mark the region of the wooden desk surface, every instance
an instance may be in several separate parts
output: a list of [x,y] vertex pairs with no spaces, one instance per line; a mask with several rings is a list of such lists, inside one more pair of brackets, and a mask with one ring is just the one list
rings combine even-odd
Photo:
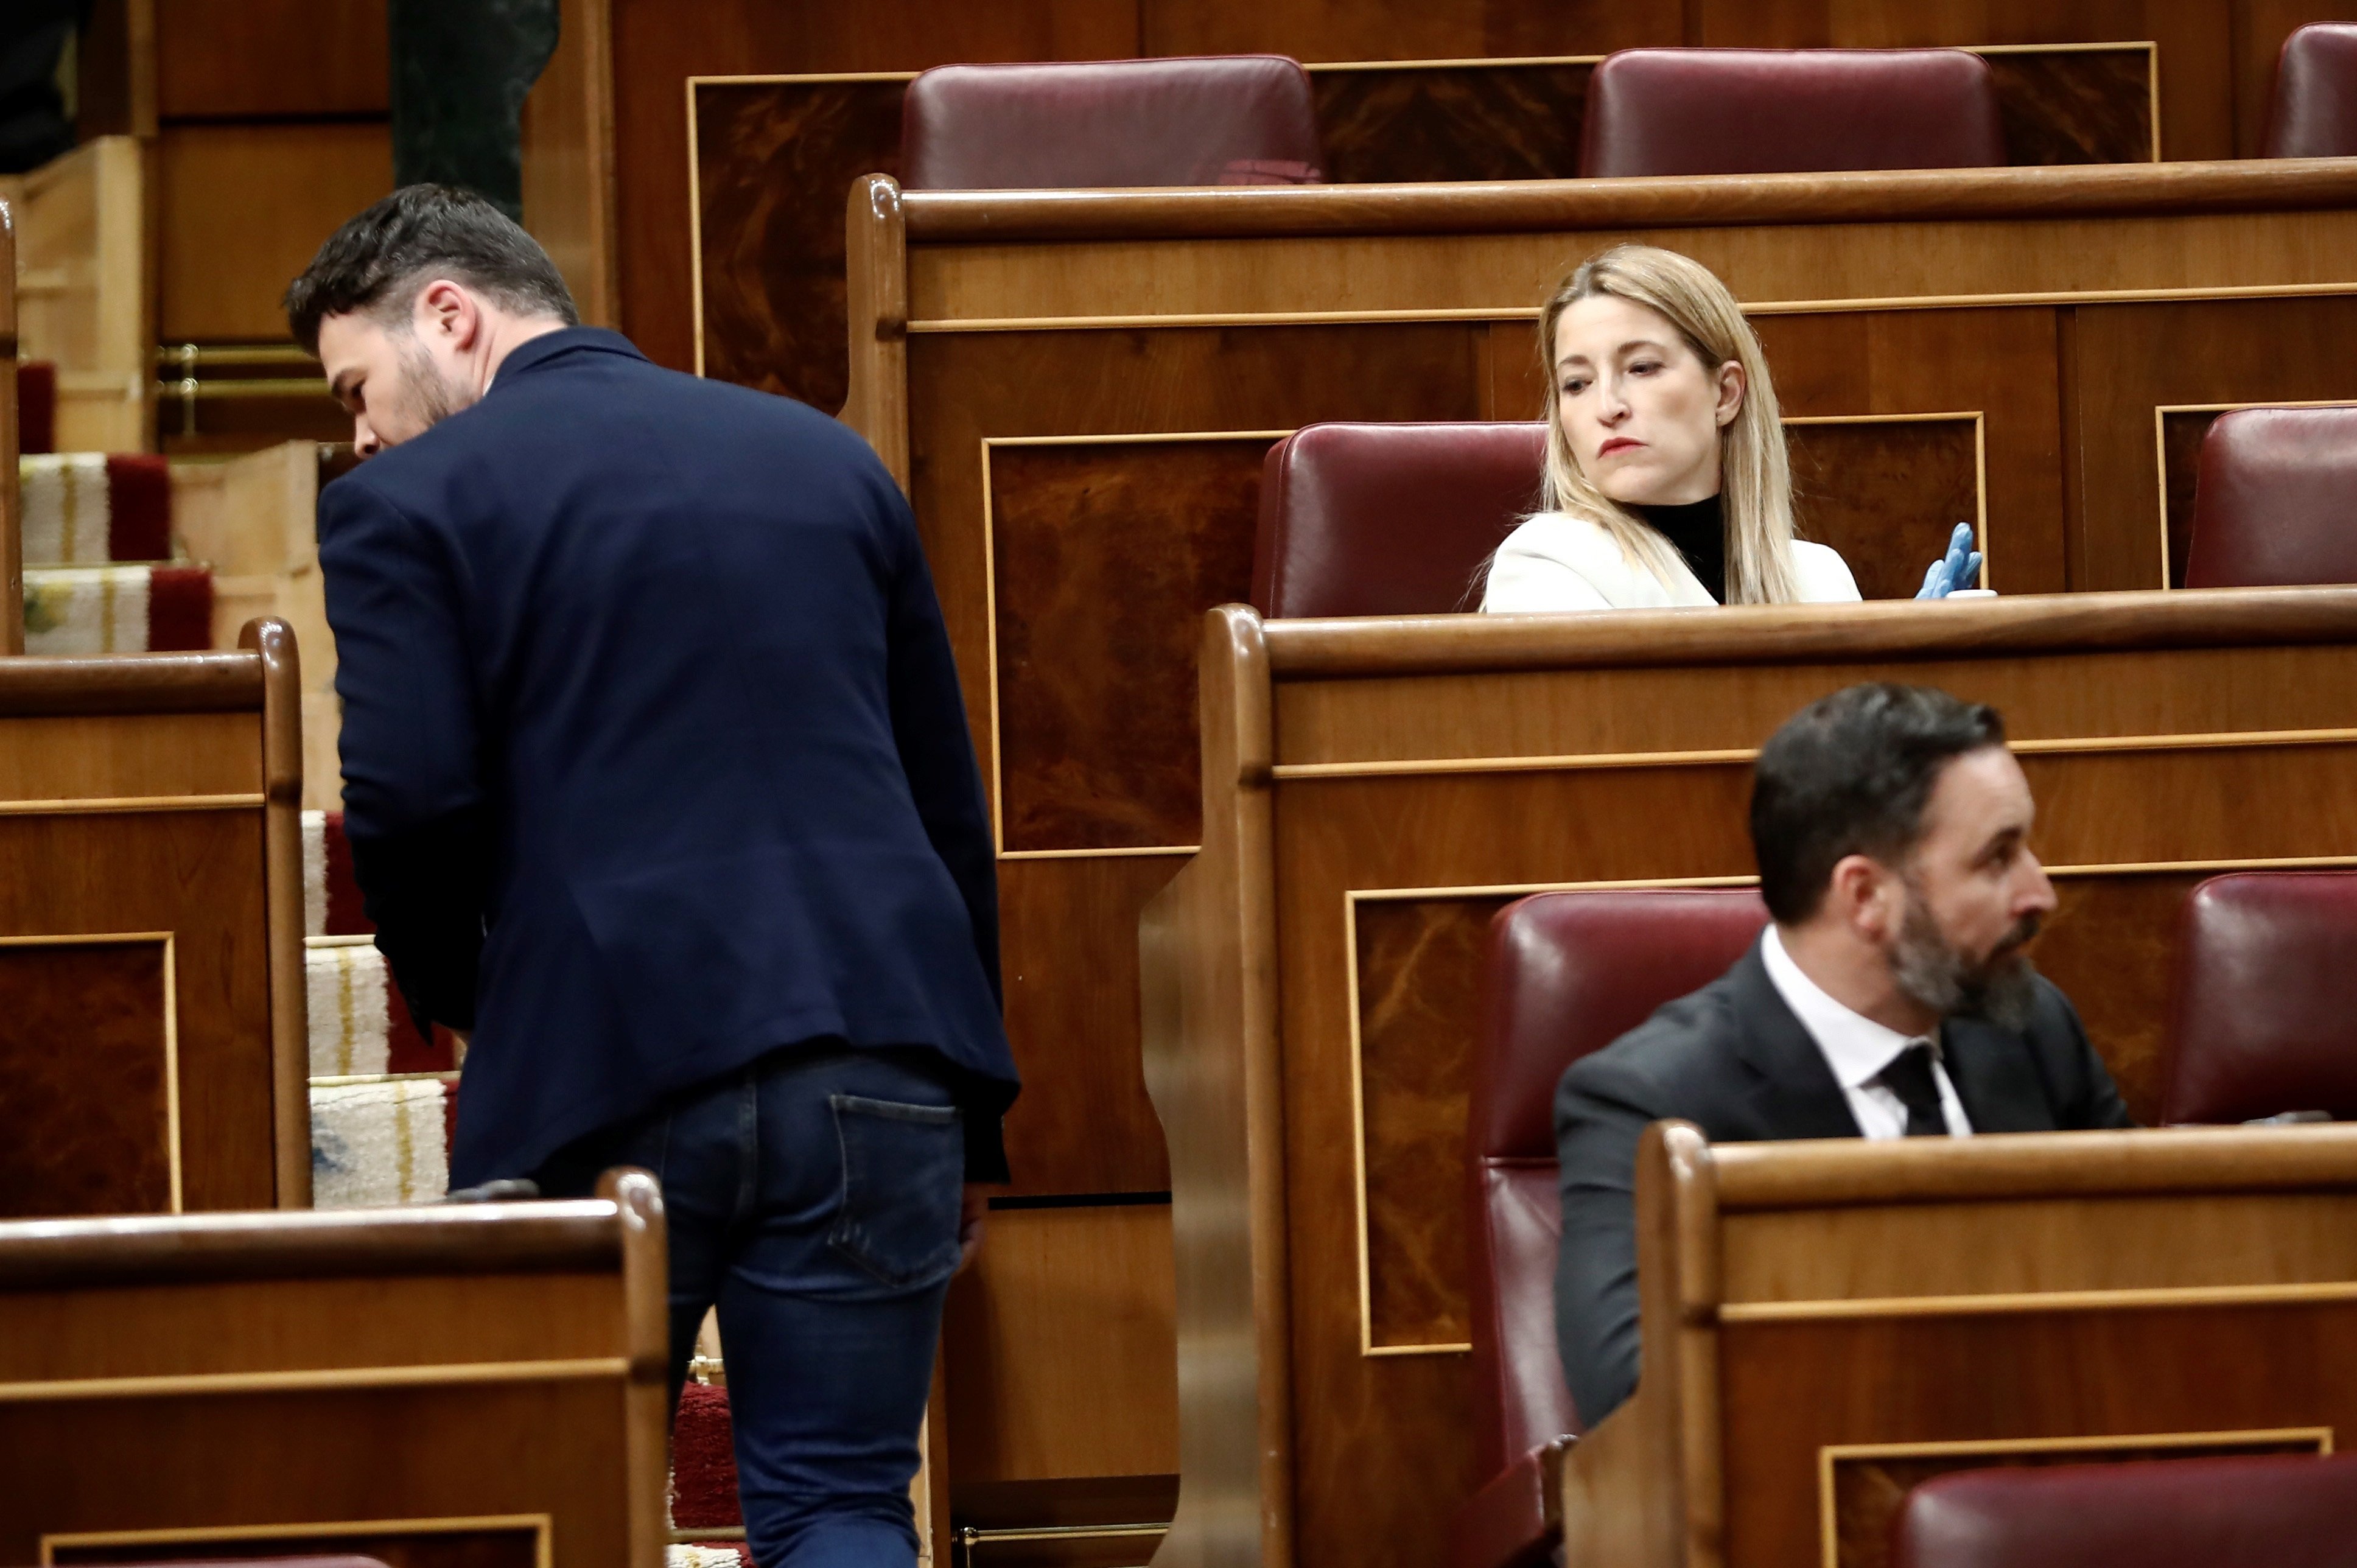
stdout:
[[1962,605],[1268,624],[1237,607],[1205,622],[1203,850],[1149,908],[1142,933],[1148,1076],[1171,1147],[1180,1308],[1183,1473],[1178,1560],[1287,1563],[1389,1550],[1437,1561],[1450,1511],[1483,1477],[1469,1475],[1461,1165],[1466,1073],[1488,918],[1515,896],[1553,887],[1744,885],[1753,880],[1745,811],[1752,754],[1779,723],[1816,696],[1863,679],[1930,682],[2000,708],[2040,803],[2036,844],[2062,894],[2038,961],[2074,999],[2135,1110],[2153,1114],[2171,935],[2184,892],[2230,867],[2357,865],[2357,741],[2345,694],[2357,687],[2357,590],[2013,597]]
[[1570,1451],[1562,1496],[1568,1559],[1601,1568],[1884,1568],[1893,1517],[1910,1486],[1953,1468],[2267,1452],[2332,1452],[2357,1415],[2357,1386],[2336,1347],[2357,1324],[2357,1127],[2323,1127],[2007,1135],[1949,1142],[1708,1144],[1690,1124],[1666,1122],[1650,1132],[1639,1155],[1638,1200],[1646,1369],[1637,1395]]

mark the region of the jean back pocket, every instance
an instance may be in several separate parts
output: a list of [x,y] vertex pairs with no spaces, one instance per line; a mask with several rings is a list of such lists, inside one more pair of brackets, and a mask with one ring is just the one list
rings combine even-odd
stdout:
[[954,1107],[911,1104],[835,1093],[829,1097],[842,1156],[842,1201],[829,1242],[885,1285],[899,1288],[927,1288],[946,1279],[959,1262],[963,1144],[961,1112]]

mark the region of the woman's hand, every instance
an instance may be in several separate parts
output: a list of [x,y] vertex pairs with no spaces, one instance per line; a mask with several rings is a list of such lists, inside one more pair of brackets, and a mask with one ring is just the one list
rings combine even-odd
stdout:
[[1916,599],[1943,598],[1957,589],[1976,585],[1985,556],[1974,547],[1974,529],[1970,523],[1959,522],[1953,531],[1946,555],[1931,564]]

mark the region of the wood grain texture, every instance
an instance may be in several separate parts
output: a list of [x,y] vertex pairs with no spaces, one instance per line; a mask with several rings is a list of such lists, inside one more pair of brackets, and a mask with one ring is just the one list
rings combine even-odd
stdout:
[[962,1484],[1173,1474],[1178,1467],[1176,1360],[1169,1210],[1163,1203],[1117,1206],[997,1209],[989,1218],[987,1245],[952,1288],[943,1341],[949,1373],[950,1446]]
[[169,1038],[164,942],[151,941],[18,946],[0,943],[0,1060],[6,1063],[0,1100],[0,1219],[170,1211],[174,1197]]
[[1001,942],[1008,1035],[1027,1088],[1009,1113],[1004,1128],[1017,1195],[1160,1192],[1169,1189],[1169,1169],[1160,1124],[1146,1096],[1140,1063],[1136,930],[1139,913],[1186,861],[1178,856],[1114,856],[1000,862]]
[[[1803,536],[1830,546],[1842,555],[1865,598],[1911,598],[1948,531],[1958,521],[1977,523],[1981,514],[1978,433],[1975,420],[1799,424],[1788,432],[1796,509]],[[2025,543],[2026,552],[2046,549],[2025,559],[2017,579],[2025,582],[2049,575],[2060,564],[2059,537],[2039,541],[2034,533]],[[1992,575],[2012,583],[2018,575],[1999,570]]]
[[338,1555],[361,1553],[392,1568],[537,1568],[542,1531],[534,1525],[522,1524],[504,1528],[302,1530],[259,1538],[185,1541],[167,1530],[138,1541],[107,1545],[62,1544],[52,1547],[51,1561],[57,1564],[135,1563],[152,1561],[159,1550],[168,1550],[175,1561],[251,1560],[256,1553]]
[[2142,162],[2153,159],[2157,144],[2153,120],[2152,55],[2139,48],[2114,50],[2001,53],[1986,56],[1996,91],[2008,165],[2018,166]]
[[2182,588],[2190,552],[2193,511],[2201,446],[2217,414],[2210,410],[2166,412],[2158,416],[2158,440],[2169,587]]
[[564,274],[585,325],[619,326],[613,114],[612,28],[608,0],[559,0],[556,48],[524,102],[521,128],[522,222]]
[[842,196],[861,175],[899,173],[900,80],[819,82],[800,87],[699,88],[690,99],[696,129],[700,272],[701,354],[704,374],[802,399],[831,413],[842,408],[850,390],[844,340],[845,253]]
[[246,120],[385,115],[389,111],[388,19],[385,0],[342,0],[326,6],[298,0],[164,0],[155,7],[154,57],[157,113],[163,120]]
[[1342,184],[1471,180],[1555,179],[1577,177],[1587,85],[1593,64],[1585,62],[1539,65],[1469,64],[1445,68],[1312,72],[1311,79],[1328,182]]
[[[2086,586],[2160,586],[2163,497],[2155,445],[2155,410],[2165,406],[2357,399],[2357,367],[2337,348],[2357,327],[2357,298],[2270,300],[2187,302],[2138,306],[2083,306],[2076,310],[2077,371],[2070,392],[2082,435],[2082,471],[2089,498],[2085,517]],[[2182,551],[2171,543],[2171,571],[2181,581]],[[2192,434],[2180,420],[2178,439]]]
[[[0,1552],[30,1563],[43,1537],[121,1532],[252,1534],[249,1552],[274,1531],[394,1519],[414,1525],[545,1514],[562,1568],[658,1568],[662,1553],[661,1346],[643,1344],[634,1304],[651,1283],[661,1317],[662,1217],[650,1179],[625,1180],[613,1201],[393,1211],[364,1217],[264,1214],[0,1227],[11,1289],[0,1294],[0,1442],[12,1506],[0,1513]],[[384,1464],[386,1453],[435,1454],[434,1465]],[[629,1402],[645,1372],[653,1376],[654,1405]],[[102,1477],[86,1463],[92,1452],[109,1456]],[[453,1568],[474,1559],[417,1558]]]
[[0,464],[6,470],[0,474],[0,657],[22,655],[24,645],[22,574],[23,540],[18,484],[17,361],[16,241],[13,203],[0,199],[0,348],[4,348],[8,369],[0,377]]
[[266,616],[248,623],[240,633],[239,647],[257,656],[263,671],[262,739],[264,866],[276,1196],[281,1208],[309,1208],[312,1165],[308,1088],[307,984],[304,978],[303,719],[302,675],[294,633],[285,621]]
[[1266,438],[996,446],[989,455],[1000,807],[1005,849],[1021,851],[1190,845],[1200,837],[1195,665],[1202,609],[1247,597]]

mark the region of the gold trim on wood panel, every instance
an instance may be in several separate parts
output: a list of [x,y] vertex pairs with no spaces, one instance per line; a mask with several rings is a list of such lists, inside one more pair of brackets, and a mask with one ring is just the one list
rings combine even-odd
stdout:
[[0,948],[113,945],[158,945],[162,950],[160,1013],[165,1078],[166,1147],[169,1214],[184,1213],[185,1186],[178,1047],[175,933],[168,931],[118,933],[55,933],[0,936]]
[[2157,499],[2161,570],[2159,583],[2164,592],[2173,588],[2168,508],[2169,472],[2166,442],[2166,417],[2172,413],[2215,413],[2255,408],[2309,408],[2357,406],[2357,399],[2330,399],[2322,400],[2271,400],[2154,406],[2155,451],[2158,482]]
[[2181,1309],[2245,1305],[2288,1305],[2357,1302],[2357,1280],[2237,1285],[2173,1286],[1867,1298],[1727,1303],[1714,1309],[1722,1325],[2009,1316],[2126,1310]]
[[986,680],[988,704],[990,815],[996,857],[1001,861],[1021,859],[1140,857],[1197,854],[1198,844],[1011,851],[1005,845],[997,602],[996,573],[996,528],[992,458],[995,447],[1066,446],[1284,439],[1295,433],[1292,429],[1222,431],[989,436],[981,438],[982,547],[984,555]]
[[38,1563],[45,1568],[57,1568],[53,1552],[61,1548],[184,1544],[328,1537],[354,1538],[410,1533],[437,1534],[468,1531],[533,1530],[535,1534],[534,1568],[552,1568],[553,1517],[546,1513],[508,1515],[438,1516],[425,1518],[170,1528],[43,1534],[38,1541]]
[[520,1361],[498,1361],[30,1380],[0,1383],[0,1404],[31,1404],[118,1399],[149,1399],[387,1388],[627,1379],[631,1369],[628,1357],[604,1357]]
[[[1750,764],[1759,755],[1755,747],[1705,750],[1312,763],[1274,764],[1271,776],[1279,780],[1351,777],[1438,776],[1471,773],[1606,770]],[[2205,733],[2161,736],[2063,737],[2008,741],[2008,748],[2018,756],[2344,745],[2357,742],[2357,728]]]
[[2083,1453],[2092,1454],[2181,1448],[2222,1448],[2276,1449],[2298,1443],[2312,1443],[2319,1456],[2334,1453],[2333,1428],[2322,1426],[2149,1434],[2093,1434],[2036,1438],[2011,1438],[1822,1445],[1818,1451],[1821,1568],[1840,1568],[1835,1467],[1842,1461]]
[[[1385,325],[1456,321],[1480,322],[1536,321],[1538,306],[1501,306],[1357,310],[1180,313],[1064,317],[918,318],[906,324],[910,334],[1240,327]],[[2357,294],[2357,280],[2316,284],[2207,285],[2183,287],[1888,296],[1738,302],[1746,317],[1945,309],[1993,309],[2039,306],[2074,306],[2330,296]],[[1630,231],[1658,234],[1677,226],[1659,225]],[[1334,236],[1365,241],[1369,235]]]
[[[1361,999],[1357,961],[1357,907],[1361,903],[1507,897],[1513,898],[1551,892],[1756,887],[1756,874],[1676,877],[1606,879],[1503,885],[1466,885],[1344,890],[1345,975],[1357,1230],[1360,1340],[1361,1356],[1457,1353],[1470,1350],[1468,1344],[1373,1345],[1372,1328],[1371,1247],[1366,1175],[1367,1132],[1363,1108]],[[2105,876],[2284,869],[2321,869],[2357,866],[2357,855],[2309,856],[2051,865],[2045,867],[2049,878],[2070,879]],[[1776,1315],[1740,1305],[1718,1309],[1723,1321],[1764,1320]],[[1833,1311],[1789,1316],[1874,1316]],[[1846,1308],[1849,1303],[1796,1304]],[[2343,1288],[2357,1299],[2357,1283],[2352,1283]],[[2082,1293],[2111,1297],[2131,1293]],[[1996,1297],[1944,1298],[1989,1301]]]
[[704,261],[701,236],[700,137],[695,96],[700,78],[689,77],[684,83],[687,153],[686,187],[691,205],[688,240],[691,247],[691,298],[694,375],[702,379],[706,373]]
[[70,799],[0,800],[0,815],[66,815],[242,810],[261,809],[266,801],[264,793],[242,793]]

